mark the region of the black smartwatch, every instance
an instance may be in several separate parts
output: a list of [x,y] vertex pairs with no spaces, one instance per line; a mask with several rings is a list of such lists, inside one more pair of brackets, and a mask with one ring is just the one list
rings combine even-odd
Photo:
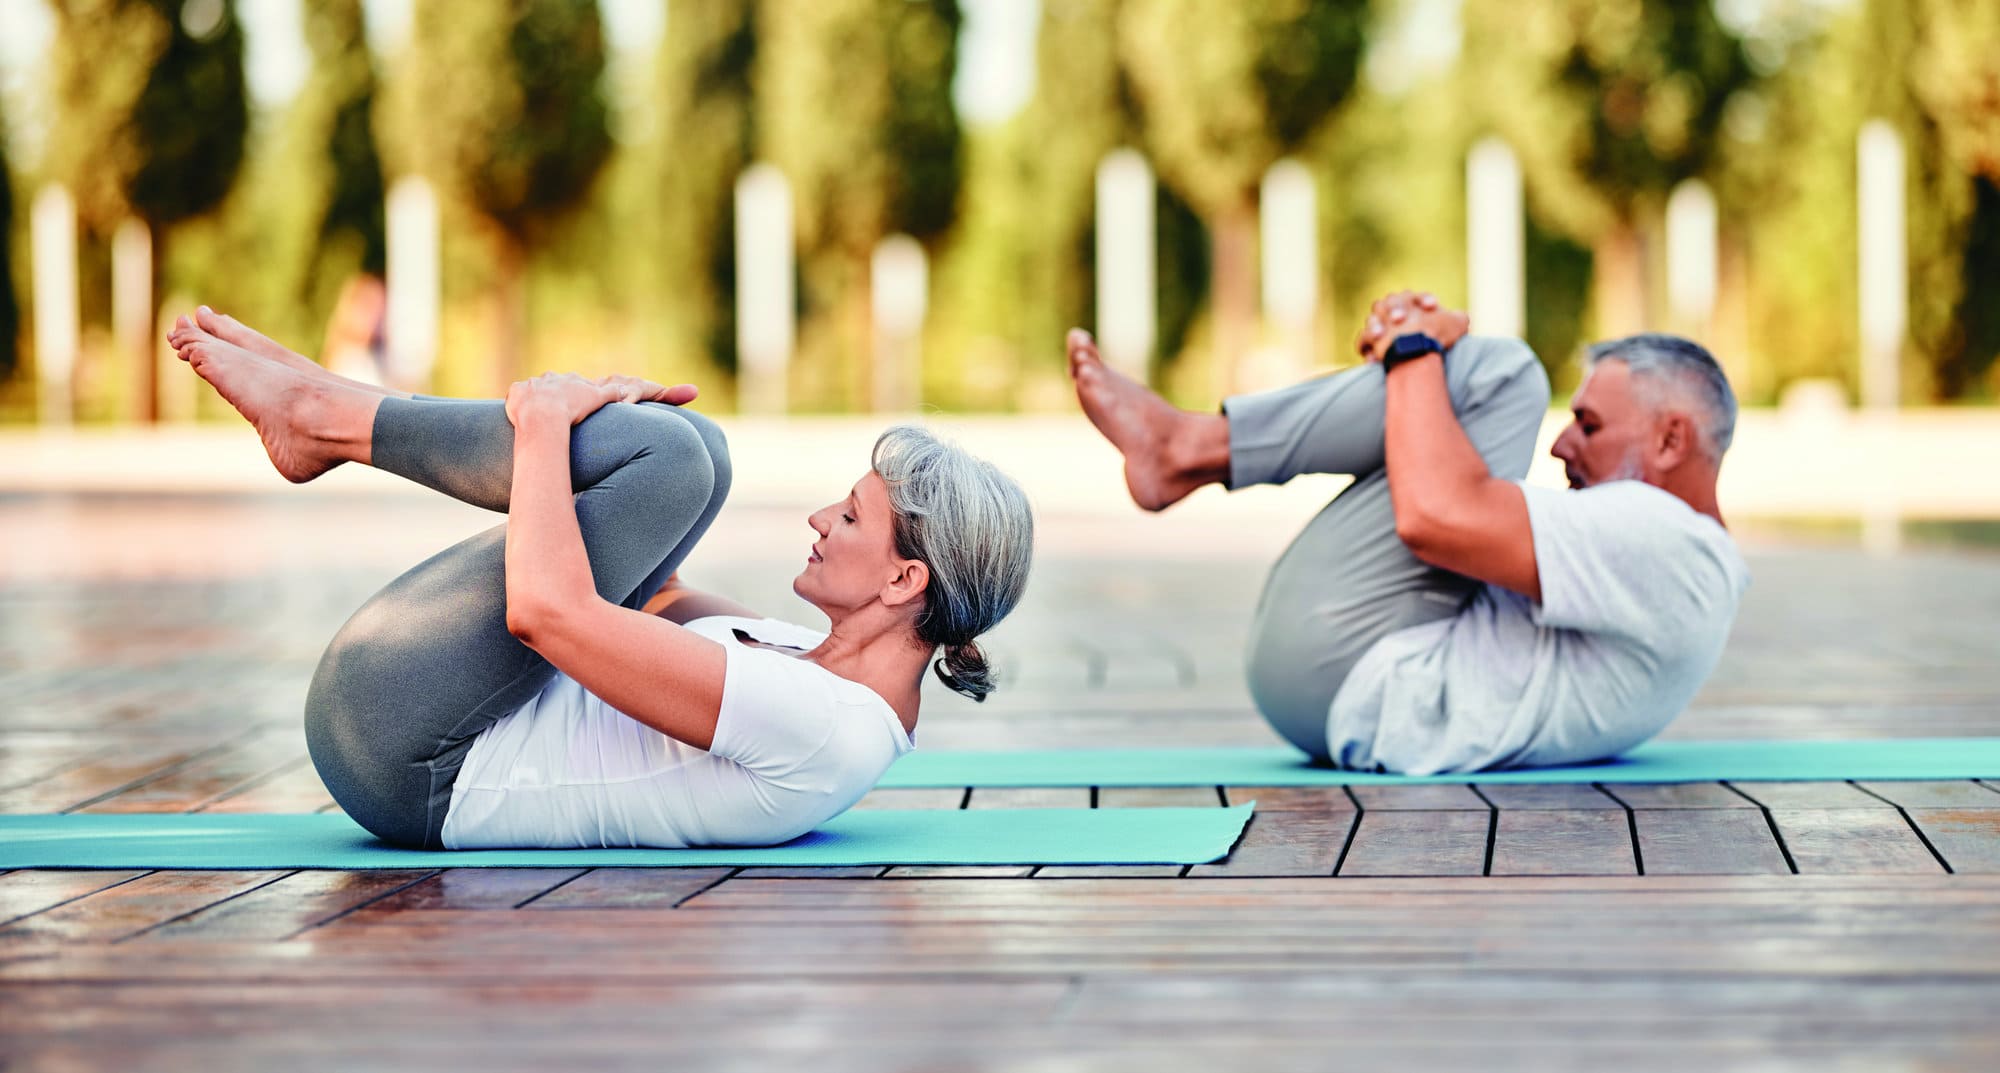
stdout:
[[1410,332],[1402,335],[1393,340],[1385,351],[1382,361],[1385,373],[1405,362],[1432,354],[1442,355],[1443,347],[1429,335],[1419,332]]

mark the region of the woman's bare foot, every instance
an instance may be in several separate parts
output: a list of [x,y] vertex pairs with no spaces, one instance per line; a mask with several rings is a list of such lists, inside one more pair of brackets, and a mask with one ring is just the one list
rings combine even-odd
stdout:
[[228,315],[219,313],[204,305],[198,307],[192,319],[192,325],[220,340],[281,364],[304,375],[336,382],[344,386],[377,394],[410,397],[406,393],[340,376],[317,362],[282,345]]
[[1136,504],[1149,511],[1161,511],[1206,484],[1227,479],[1228,469],[1226,418],[1221,415],[1197,414],[1177,409],[1148,388],[1110,368],[1100,358],[1090,334],[1075,328],[1067,336],[1069,368],[1080,402],[1091,423],[1125,456],[1124,472],[1128,490]]
[[[372,427],[373,397],[319,381],[273,359],[253,353],[195,327],[178,327],[169,337],[180,357],[255,427],[277,472],[295,484],[309,481],[349,459],[367,460],[343,449],[353,445],[355,427]],[[367,425],[359,425],[362,409],[367,409]]]

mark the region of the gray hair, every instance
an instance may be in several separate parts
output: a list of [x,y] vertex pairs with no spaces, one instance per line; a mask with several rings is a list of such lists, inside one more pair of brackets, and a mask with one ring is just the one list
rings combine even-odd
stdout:
[[1732,442],[1737,413],[1737,399],[1719,363],[1704,347],[1681,337],[1658,333],[1645,333],[1598,343],[1588,348],[1587,363],[1592,367],[1607,359],[1626,363],[1636,388],[1649,407],[1656,410],[1670,403],[1669,393],[1676,393],[1693,406],[1699,447],[1712,462],[1719,463]]
[[870,465],[887,485],[898,555],[925,563],[929,571],[924,607],[915,624],[919,640],[944,649],[943,657],[933,665],[935,673],[952,689],[981,702],[994,688],[987,661],[974,639],[1000,621],[1016,606],[1026,586],[1033,545],[1033,519],[1027,496],[1015,482],[992,465],[916,425],[898,425],[883,432],[874,445]]

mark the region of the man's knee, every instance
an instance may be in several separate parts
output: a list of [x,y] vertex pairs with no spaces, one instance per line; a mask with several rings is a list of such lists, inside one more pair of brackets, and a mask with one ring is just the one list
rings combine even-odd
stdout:
[[1551,400],[1551,390],[1546,373],[1538,357],[1525,342],[1517,338],[1470,336],[1456,344],[1446,361],[1455,406],[1462,412],[1470,409],[1489,408],[1541,413],[1546,411]]

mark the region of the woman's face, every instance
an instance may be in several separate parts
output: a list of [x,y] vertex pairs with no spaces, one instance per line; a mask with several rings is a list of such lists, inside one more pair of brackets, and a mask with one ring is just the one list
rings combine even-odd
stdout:
[[900,604],[921,593],[928,574],[923,564],[897,555],[887,486],[879,475],[870,470],[842,500],[815,511],[807,520],[817,537],[810,549],[805,567],[793,583],[795,593],[835,619],[875,601]]

